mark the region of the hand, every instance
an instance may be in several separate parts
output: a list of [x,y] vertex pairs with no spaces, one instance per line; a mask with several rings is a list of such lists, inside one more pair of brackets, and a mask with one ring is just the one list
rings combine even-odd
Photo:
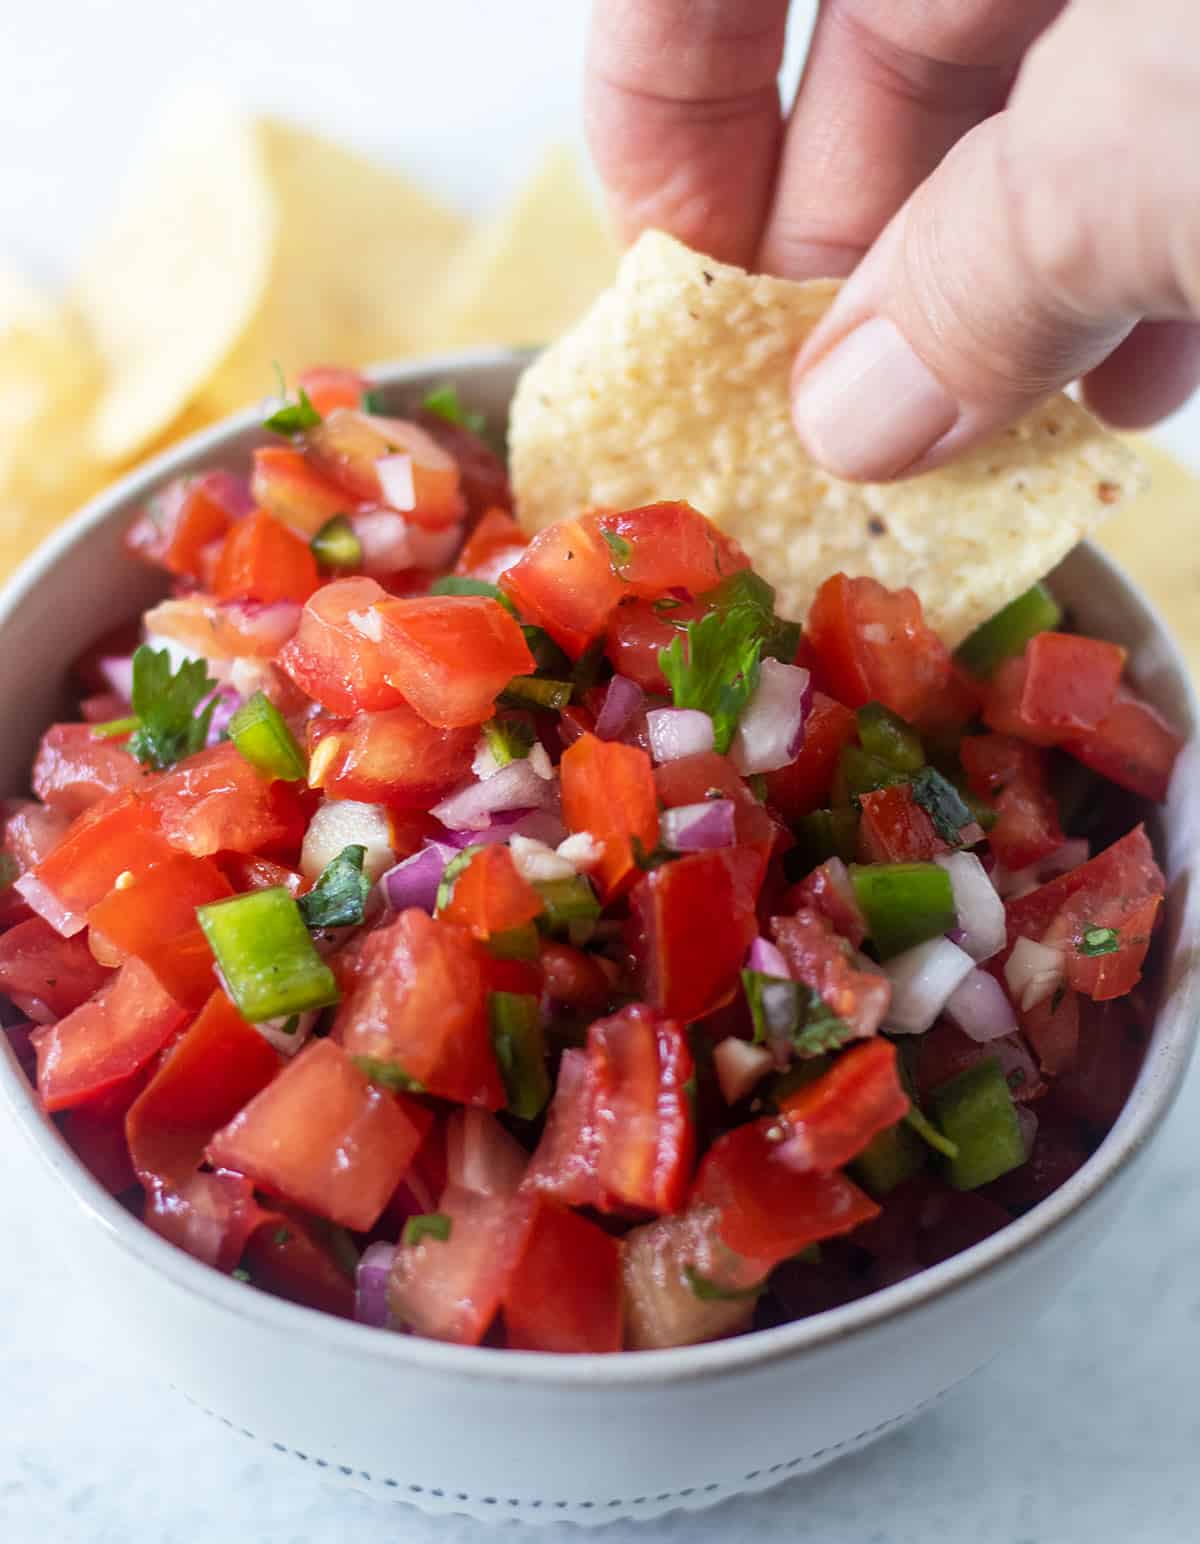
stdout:
[[854,273],[796,361],[794,409],[797,430],[815,457],[843,477],[883,480],[940,465],[1078,375],[1090,406],[1117,426],[1142,427],[1181,404],[1200,378],[1200,11],[1188,0],[841,0],[822,4],[798,97],[785,124],[776,85],[788,12],[788,0],[596,0],[589,58],[588,123],[593,152],[624,235],[655,224],[720,258],[794,277]]

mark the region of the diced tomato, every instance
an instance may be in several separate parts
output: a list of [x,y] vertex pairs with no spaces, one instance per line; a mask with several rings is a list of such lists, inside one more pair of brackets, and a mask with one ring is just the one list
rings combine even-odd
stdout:
[[492,509],[509,510],[514,504],[505,463],[482,438],[464,425],[452,423],[438,413],[421,408],[412,419],[456,464],[460,479],[460,488],[469,516],[478,517]]
[[451,596],[385,600],[375,606],[372,613],[380,622],[384,677],[428,723],[445,728],[476,726],[493,715],[496,697],[514,676],[531,673],[536,665],[519,625],[505,608],[488,596]]
[[319,586],[319,575],[316,560],[306,542],[264,510],[257,510],[236,525],[225,540],[215,574],[214,590],[219,599],[253,601],[268,603],[284,601],[305,602]]
[[735,802],[735,839],[739,845],[759,851],[766,865],[782,832],[761,803],[756,799],[729,760],[716,752],[703,752],[665,763],[654,770],[654,780],[659,800],[666,809],[702,802],[713,795],[711,790],[719,790],[720,795]]
[[735,993],[746,952],[757,931],[756,900],[763,873],[762,856],[752,848],[732,847],[690,854],[667,863],[643,876],[630,895],[633,942],[643,997],[663,1014],[690,1023],[721,1006]]
[[334,1030],[349,1054],[390,1063],[433,1095],[494,1110],[504,1106],[505,1095],[490,1040],[484,981],[478,947],[467,931],[413,908],[369,934],[362,948],[357,983],[339,1011]]
[[188,1018],[186,1009],[165,993],[155,977],[142,962],[132,958],[89,1000],[55,1024],[35,1031],[32,1037],[38,1055],[38,1091],[44,1108],[51,1112],[74,1106],[102,1093],[138,1071],[163,1047]]
[[368,1230],[379,1217],[419,1147],[433,1115],[417,1102],[374,1085],[351,1061],[341,1047],[326,1039],[312,1042],[208,1142],[205,1152],[210,1163],[247,1174],[259,1185],[328,1220],[356,1230]]
[[95,961],[82,935],[63,938],[39,915],[8,928],[0,937],[0,993],[9,998],[20,1011],[38,1022],[65,1017],[86,1002],[109,978],[110,972]]
[[236,893],[282,886],[295,897],[308,888],[307,881],[298,872],[274,861],[254,855],[226,853],[217,858],[218,865]]
[[364,394],[371,389],[366,379],[356,371],[338,366],[318,365],[306,369],[297,376],[297,388],[305,390],[316,411],[324,418],[339,408],[356,409],[361,407]]
[[547,938],[540,941],[539,960],[544,976],[546,994],[553,1002],[581,1013],[595,1013],[602,1010],[611,992],[609,977],[595,956],[568,944]]
[[0,819],[3,832],[3,850],[14,859],[23,874],[36,867],[47,858],[66,833],[71,823],[67,817],[32,800],[9,800],[0,802],[0,809],[5,812]]
[[1125,1002],[1095,1002],[1080,998],[1080,1054],[1073,1064],[1056,1078],[1053,1088],[1054,1104],[1098,1131],[1106,1131],[1121,1112],[1141,1068],[1146,1042],[1136,999]]
[[1056,731],[1092,731],[1100,725],[1111,710],[1124,666],[1126,651],[1119,646],[1097,638],[1046,631],[1036,635],[1028,644],[1024,654],[1026,669],[1021,705],[1022,716],[1035,727]]
[[858,841],[858,854],[861,861],[867,863],[929,861],[936,855],[951,850],[938,834],[929,815],[918,805],[908,784],[900,784],[862,794],[859,798],[861,813]]
[[877,1133],[901,1120],[909,1108],[909,1100],[900,1081],[896,1048],[889,1040],[877,1037],[838,1056],[829,1071],[786,1097],[779,1106],[794,1128],[794,1153],[802,1157],[806,1165],[825,1173],[843,1166],[860,1153]]
[[543,1134],[523,1179],[523,1188],[544,1192],[571,1206],[602,1206],[603,1194],[598,1173],[600,1135],[596,1120],[595,1072],[587,1050],[568,1049],[562,1053],[558,1075]]
[[590,833],[604,848],[596,872],[606,901],[628,890],[640,872],[635,855],[635,839],[647,855],[659,844],[658,799],[649,755],[637,747],[602,740],[588,732],[564,751],[560,765],[563,817],[570,831]]
[[630,591],[612,566],[613,555],[596,528],[585,520],[561,521],[542,530],[532,540],[521,559],[500,576],[499,587],[509,596],[524,619],[541,626],[572,658],[577,658],[604,630],[612,611]]
[[284,601],[267,604],[237,601],[221,602],[209,595],[198,594],[164,601],[145,614],[147,634],[175,639],[192,652],[212,660],[246,657],[258,660],[274,658],[296,631],[301,619],[301,608],[296,602]]
[[890,1004],[891,990],[887,977],[878,972],[858,968],[852,946],[834,930],[827,918],[815,909],[803,908],[793,916],[772,918],[771,931],[794,977],[816,992],[830,1009],[860,1037],[870,1036],[879,1028]]
[[64,937],[81,930],[86,922],[86,912],[108,893],[122,872],[141,873],[168,855],[170,850],[159,829],[155,812],[149,802],[130,790],[103,799],[79,816],[45,859],[18,883],[29,903]]
[[934,738],[944,738],[960,732],[966,725],[979,716],[983,700],[982,685],[956,662],[952,660],[950,673],[943,688],[933,697],[926,702],[915,720],[915,726],[921,734]]
[[784,909],[794,911],[813,909],[825,917],[835,930],[857,950],[866,936],[866,923],[854,895],[845,865],[837,858],[816,867],[801,883],[787,892],[783,899]]
[[652,600],[677,587],[698,595],[713,589],[724,579],[751,566],[740,545],[686,502],[666,501],[622,511],[606,511],[583,517],[585,523],[594,523],[609,550],[613,568],[628,587],[626,593]]
[[181,762],[158,783],[147,799],[167,841],[176,849],[200,858],[224,851],[255,853],[277,846],[294,834],[292,813],[283,801],[296,797],[287,785],[273,785],[245,760],[231,742],[222,742]]
[[131,1160],[125,1133],[125,1121],[128,1109],[141,1093],[152,1067],[148,1065],[139,1072],[111,1088],[108,1092],[63,1113],[59,1118],[62,1133],[75,1154],[99,1183],[112,1195],[120,1195],[134,1187],[138,1182]]
[[485,1195],[450,1186],[440,1199],[437,1210],[450,1219],[450,1234],[445,1240],[427,1237],[416,1245],[403,1245],[398,1249],[389,1284],[389,1305],[393,1316],[421,1335],[462,1344],[478,1344],[496,1316],[523,1239],[521,1229],[512,1225],[523,1203],[506,1196]]
[[311,537],[328,521],[338,515],[353,512],[356,502],[343,488],[320,472],[301,451],[290,447],[270,446],[253,451],[252,491],[257,504],[288,526]]
[[642,1004],[634,1004],[612,1017],[594,1022],[589,1030],[588,1049],[594,1095],[594,1119],[598,1136],[597,1173],[601,1188],[616,1201],[635,1208],[658,1212],[678,1211],[686,1196],[695,1155],[695,1122],[687,1086],[693,1074],[693,1062],[684,1032],[678,1023],[658,1016]]
[[816,809],[829,806],[831,786],[841,750],[857,738],[856,714],[841,703],[817,689],[813,694],[812,708],[805,722],[804,741],[796,758],[786,767],[766,774],[768,802],[791,823]]
[[1079,995],[1075,990],[1067,989],[1053,994],[1031,1009],[1021,1010],[1019,1015],[1021,1028],[1037,1056],[1042,1072],[1048,1077],[1056,1077],[1074,1064],[1079,1051],[1080,1025]]
[[47,804],[73,818],[105,796],[139,783],[143,777],[143,769],[125,747],[111,739],[97,738],[87,723],[65,723],[51,726],[42,737],[32,771],[33,793]]
[[713,1206],[719,1214],[719,1236],[728,1248],[767,1269],[815,1242],[848,1232],[879,1215],[879,1207],[844,1175],[797,1167],[791,1156],[785,1132],[781,1141],[779,1118],[769,1117],[743,1124],[717,1139],[701,1162],[692,1196],[695,1201]]
[[[1123,996],[1140,980],[1142,963],[1147,952],[1158,912],[1164,898],[1160,892],[1138,901],[1128,896],[1108,896],[1089,914],[1084,915],[1084,903],[1077,898],[1066,906],[1044,936],[1043,941],[1052,945],[1065,945],[1067,981],[1071,987],[1097,1001]],[[1111,928],[1119,935],[1116,951],[1101,955],[1089,955],[1086,951],[1086,933],[1094,927]]]
[[920,601],[912,589],[889,590],[872,578],[850,578],[841,572],[824,581],[813,601],[806,624],[807,639],[819,658],[822,677],[836,697],[853,709],[877,700],[907,720],[919,717],[937,698],[950,678],[951,660],[943,642],[924,622]]
[[427,431],[410,422],[339,407],[307,434],[307,448],[316,465],[358,499],[387,504],[377,467],[379,460],[401,455],[408,458],[412,484],[410,497],[393,506],[418,525],[440,529],[462,520],[466,507],[460,488],[460,475],[454,460]]
[[286,1299],[344,1318],[354,1317],[355,1287],[319,1222],[285,1207],[279,1211],[258,1211],[258,1220],[246,1242],[242,1258],[254,1284]]
[[644,691],[654,694],[669,694],[668,682],[662,672],[659,656],[680,635],[679,628],[703,614],[705,607],[697,601],[677,601],[670,596],[670,609],[656,609],[658,602],[633,597],[625,600],[611,614],[605,636],[605,652],[617,672],[635,681]]
[[142,1221],[156,1233],[203,1262],[228,1273],[237,1266],[250,1237],[266,1215],[254,1199],[252,1181],[237,1173],[194,1173],[179,1192],[155,1186],[147,1193]]
[[333,581],[322,586],[304,608],[296,634],[280,655],[280,663],[295,683],[330,712],[344,716],[398,706],[403,700],[401,693],[385,679],[385,659],[379,643],[354,623],[357,618],[363,626],[370,626],[371,607],[387,594],[373,578],[361,577]]
[[469,774],[477,737],[474,729],[439,729],[430,725],[405,703],[386,710],[356,714],[346,725],[321,740],[323,746],[332,738],[335,744],[313,760],[310,776],[332,797],[371,803],[383,803],[400,810],[423,810],[441,798]]
[[598,1353],[619,1351],[622,1343],[622,1279],[620,1243],[595,1224],[543,1196],[533,1196],[521,1251],[502,1298],[507,1345],[511,1348],[569,1353]]
[[202,1161],[207,1143],[278,1073],[282,1059],[258,1031],[244,1021],[223,991],[214,991],[201,1013],[166,1055],[127,1113],[125,1128],[130,1156],[139,1178],[147,1188],[157,1184],[180,1191]]
[[1085,736],[1063,740],[1063,748],[1085,765],[1115,783],[1155,802],[1165,801],[1174,764],[1184,744],[1183,739],[1156,710],[1130,690],[1119,686],[1111,709],[1101,723]]
[[207,546],[222,539],[241,510],[230,497],[226,482],[228,475],[221,473],[175,479],[151,500],[126,532],[125,543],[127,550],[146,561],[181,577],[200,578],[202,573],[202,554]]
[[1051,791],[1045,752],[1006,734],[969,735],[960,742],[959,753],[972,795],[988,801],[998,816],[989,837],[989,844],[998,861],[1007,868],[1018,871],[1049,855],[1065,841],[1059,822],[1056,802]]
[[462,926],[480,940],[515,929],[533,920],[544,908],[542,897],[518,871],[507,846],[499,843],[483,847],[472,856],[466,867],[455,880],[450,901],[442,913],[447,921]]
[[479,570],[493,564],[503,555],[512,554],[514,562],[528,544],[529,538],[506,508],[494,507],[486,510],[466,541],[455,564],[454,572],[461,575],[477,574]]
[[89,928],[122,958],[135,955],[152,970],[166,991],[180,1003],[198,1007],[214,989],[213,956],[196,918],[196,907],[230,896],[234,892],[225,877],[211,860],[174,854],[122,888],[115,888],[88,912]]

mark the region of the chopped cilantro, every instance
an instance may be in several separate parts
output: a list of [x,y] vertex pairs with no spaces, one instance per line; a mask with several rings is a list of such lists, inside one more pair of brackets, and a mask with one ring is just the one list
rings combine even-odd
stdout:
[[668,595],[664,595],[655,600],[652,604],[652,610],[659,616],[682,607],[683,602],[680,598]]
[[93,738],[101,739],[114,738],[131,734],[138,727],[139,721],[135,714],[125,717],[94,725],[91,730]]
[[761,611],[751,604],[738,604],[727,612],[711,611],[698,620],[687,624],[685,637],[676,637],[668,647],[659,651],[659,664],[670,686],[675,708],[695,708],[709,714],[714,724],[714,748],[722,754],[729,750],[739,717],[758,686],[763,639]]
[[465,848],[447,863],[437,890],[435,910],[442,912],[449,906],[456,881],[475,856],[482,848],[480,844],[473,844]]
[[375,415],[383,414],[386,410],[382,393],[373,389],[369,389],[361,395],[361,407],[364,412]]
[[359,843],[347,846],[326,866],[312,890],[298,898],[297,903],[306,924],[311,930],[356,925],[363,921],[365,903],[371,883],[362,870],[367,849]]
[[558,679],[563,679],[572,673],[572,661],[541,627],[531,624],[522,624],[522,631],[528,646],[534,658],[536,669],[539,673]]
[[726,1301],[756,1298],[762,1290],[761,1284],[739,1289],[726,1288],[699,1273],[690,1266],[684,1266],[684,1275],[689,1287],[696,1298],[702,1301]]
[[1093,926],[1084,929],[1077,945],[1077,951],[1085,956],[1094,957],[1115,953],[1119,950],[1120,944],[1119,930],[1111,927]]
[[300,1014],[292,1014],[279,1028],[279,1033],[290,1035],[295,1034],[299,1028],[300,1020]]
[[249,1271],[243,1267],[238,1266],[231,1273],[233,1279],[243,1283],[251,1283],[252,1279]]
[[494,599],[515,616],[516,612],[511,600],[498,586],[487,581],[461,575],[449,574],[437,579],[430,587],[429,594],[440,596],[484,596]]
[[602,527],[600,533],[610,552],[610,566],[614,575],[625,579],[624,569],[632,557],[633,550],[631,544],[617,532]]
[[928,814],[938,834],[946,841],[957,846],[962,846],[961,830],[973,820],[971,811],[954,785],[933,767],[924,766],[912,776],[910,785],[914,799]]
[[514,761],[528,756],[534,744],[534,733],[530,724],[519,719],[503,719],[495,717],[482,725],[484,738],[497,766],[502,767]]
[[352,1058],[354,1065],[372,1082],[392,1092],[408,1092],[419,1093],[424,1091],[424,1085],[418,1080],[408,1075],[396,1062],[385,1059],[365,1056],[356,1056]]
[[264,421],[264,428],[283,435],[290,436],[301,433],[321,423],[323,418],[312,403],[305,389],[301,387],[298,391],[298,400],[293,403],[287,401]]
[[789,1040],[797,1055],[803,1058],[820,1056],[843,1045],[854,1036],[854,1029],[835,1014],[823,998],[804,983],[744,968],[742,981],[754,1028],[755,1043],[762,1043],[768,1040]]
[[423,408],[450,423],[464,428],[477,435],[481,435],[486,427],[485,415],[465,409],[460,402],[456,388],[451,382],[439,386],[427,394],[422,403]]
[[132,716],[95,726],[92,733],[101,738],[130,733],[128,749],[141,762],[162,771],[204,747],[215,706],[215,699],[197,716],[198,705],[215,690],[217,683],[209,677],[204,659],[187,659],[172,673],[169,650],[155,651],[143,643],[133,654]]
[[423,1239],[428,1238],[443,1242],[448,1241],[452,1231],[452,1218],[444,1213],[435,1212],[410,1216],[405,1222],[402,1232],[402,1243],[407,1246],[415,1246],[421,1243]]
[[779,618],[775,613],[775,589],[751,569],[744,569],[728,577],[715,587],[698,597],[705,608],[725,615],[738,606],[750,606],[758,613],[763,641],[762,655],[790,664],[794,662],[802,631],[801,624]]

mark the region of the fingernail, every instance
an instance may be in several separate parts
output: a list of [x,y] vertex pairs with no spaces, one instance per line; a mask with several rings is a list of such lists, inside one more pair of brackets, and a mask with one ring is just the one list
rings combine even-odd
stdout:
[[792,409],[796,431],[814,458],[835,475],[867,481],[895,475],[927,451],[955,424],[959,407],[889,319],[873,318],[854,329],[814,366],[801,375],[794,389]]

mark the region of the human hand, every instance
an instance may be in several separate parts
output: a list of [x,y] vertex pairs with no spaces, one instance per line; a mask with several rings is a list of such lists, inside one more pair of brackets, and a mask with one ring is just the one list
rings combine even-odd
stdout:
[[1200,378],[1200,16],[1191,0],[947,0],[824,0],[796,102],[785,124],[776,87],[789,0],[596,0],[589,58],[588,123],[593,152],[624,235],[655,224],[720,258],[797,278],[854,272],[796,362],[794,409],[797,430],[815,457],[841,476],[879,480],[940,465],[1078,375],[1089,405],[1114,424],[1136,428],[1182,403]]

